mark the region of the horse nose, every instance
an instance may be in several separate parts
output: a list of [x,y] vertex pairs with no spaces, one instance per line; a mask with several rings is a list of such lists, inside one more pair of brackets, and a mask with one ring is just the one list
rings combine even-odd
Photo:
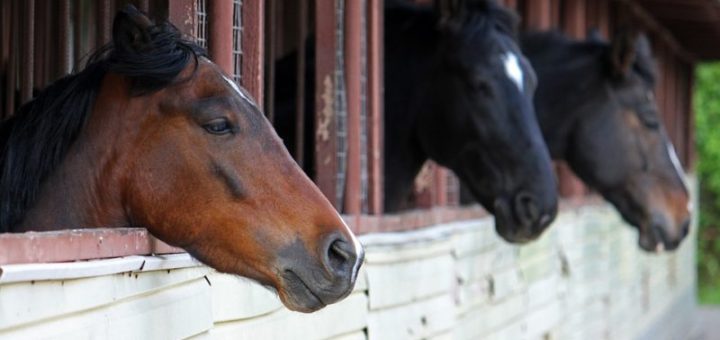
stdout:
[[536,199],[531,195],[527,193],[519,193],[515,198],[514,207],[514,211],[517,220],[521,226],[528,227],[538,224],[538,221],[540,217],[540,210]]
[[345,277],[349,276],[351,281],[354,281],[358,264],[362,259],[362,250],[356,249],[354,243],[349,241],[344,235],[331,235],[326,243],[326,247],[323,253],[324,255],[323,261],[327,272],[334,277]]

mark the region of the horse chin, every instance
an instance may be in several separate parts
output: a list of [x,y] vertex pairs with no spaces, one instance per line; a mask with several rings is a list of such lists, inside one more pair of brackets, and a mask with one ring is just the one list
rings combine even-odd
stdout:
[[311,290],[305,282],[292,271],[286,271],[282,277],[283,287],[278,290],[278,295],[285,306],[292,311],[307,313],[314,312],[326,306],[327,304]]

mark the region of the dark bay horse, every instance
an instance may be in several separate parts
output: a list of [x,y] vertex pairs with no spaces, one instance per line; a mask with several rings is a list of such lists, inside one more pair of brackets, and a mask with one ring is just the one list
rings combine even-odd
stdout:
[[688,234],[690,219],[688,190],[683,179],[684,173],[660,120],[653,91],[656,77],[655,65],[648,40],[644,35],[621,30],[610,43],[594,38],[584,41],[573,41],[557,33],[531,33],[522,38],[522,48],[535,68],[539,81],[535,104],[542,131],[553,158],[566,160],[582,180],[600,193],[617,208],[625,220],[640,230],[639,246],[648,251],[677,248],[683,238]]
[[165,242],[185,249],[198,259],[220,271],[245,276],[275,289],[286,306],[293,310],[309,312],[340,300],[352,291],[363,256],[362,247],[335,210],[291,158],[272,128],[246,91],[236,85],[193,43],[183,39],[170,23],[155,24],[130,5],[116,15],[113,26],[113,42],[94,56],[83,71],[57,81],[20,109],[18,113],[0,125],[0,231],[7,232],[80,228],[142,226]]
[[515,39],[517,20],[513,14],[491,1],[466,1],[463,8],[449,16],[442,16],[431,9],[399,3],[389,4],[385,14],[385,206],[388,211],[398,210],[412,189],[414,179],[427,159],[431,159],[455,172],[483,206],[495,215],[497,231],[506,241],[525,242],[536,238],[554,219],[557,208],[556,182],[551,167],[551,161],[535,116],[532,100],[536,79],[533,69],[520,52]]

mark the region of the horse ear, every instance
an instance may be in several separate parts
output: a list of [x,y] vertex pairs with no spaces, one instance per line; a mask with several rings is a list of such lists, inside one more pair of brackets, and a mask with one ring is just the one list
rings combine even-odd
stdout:
[[605,42],[605,39],[600,31],[597,27],[592,27],[587,30],[586,36],[586,40],[590,42]]
[[636,30],[628,29],[618,29],[611,42],[610,50],[611,66],[614,75],[618,77],[625,77],[629,75],[635,62],[637,55],[637,50],[636,45],[639,35]]
[[137,52],[146,49],[151,40],[149,31],[153,24],[151,20],[132,5],[127,5],[115,15],[113,26],[113,43],[116,48],[127,51],[132,51]]
[[438,21],[439,27],[453,32],[458,30],[461,25],[462,21],[466,14],[466,4],[467,0],[440,0],[435,2],[434,7],[439,19]]

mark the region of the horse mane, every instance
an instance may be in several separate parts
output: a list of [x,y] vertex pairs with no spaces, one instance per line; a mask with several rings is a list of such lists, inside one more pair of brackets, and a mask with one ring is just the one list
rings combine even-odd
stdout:
[[197,65],[198,58],[205,55],[204,50],[193,42],[184,39],[176,28],[168,22],[150,25],[147,33],[150,38],[144,49],[132,49],[111,43],[102,47],[90,56],[84,69],[58,80],[39,93],[37,97],[22,105],[14,115],[0,123],[0,232],[9,232],[22,221],[27,211],[35,204],[44,181],[56,170],[83,129],[90,115],[103,78],[109,72],[130,78],[130,95],[135,96],[151,93],[182,80],[175,80],[181,72],[193,59]]
[[438,13],[426,5],[420,5],[403,0],[387,0],[385,6],[389,10],[399,9],[398,13],[407,15],[405,19],[419,20],[431,27],[436,24],[443,28],[447,28],[458,33],[473,35],[478,34],[485,34],[489,28],[494,28],[516,39],[517,35],[519,23],[519,19],[515,12],[505,7],[500,5],[494,0],[467,0],[463,8],[454,13],[444,16],[440,13]]
[[515,38],[517,37],[520,19],[515,12],[503,6],[499,5],[496,1],[487,0],[485,1],[479,1],[471,2],[471,7],[472,13],[486,13],[482,16],[476,15],[471,16],[472,20],[468,23],[477,25],[478,20],[489,21],[497,29],[505,34]]
[[[546,55],[549,53],[555,53],[555,58],[565,58],[568,60],[558,60],[553,64],[569,66],[574,65],[573,60],[578,60],[578,52],[583,53],[593,58],[608,58],[611,51],[610,43],[600,40],[593,39],[589,40],[575,40],[560,32],[553,30],[554,31],[532,32],[523,34],[521,46],[524,53],[528,55]],[[634,71],[646,82],[651,86],[655,86],[657,77],[656,64],[649,45],[645,39],[641,43],[632,66]],[[611,78],[613,73],[609,68],[605,68],[606,75]],[[565,47],[564,49],[552,48],[555,46],[561,46]],[[557,51],[567,51],[563,54]],[[537,67],[540,65],[533,65]]]
[[511,37],[516,40],[518,32],[519,18],[515,12],[505,7],[500,5],[495,0],[466,0],[465,10],[454,14],[447,18],[446,24],[456,28],[460,32],[469,36],[482,35],[487,34],[488,30],[495,29]]

